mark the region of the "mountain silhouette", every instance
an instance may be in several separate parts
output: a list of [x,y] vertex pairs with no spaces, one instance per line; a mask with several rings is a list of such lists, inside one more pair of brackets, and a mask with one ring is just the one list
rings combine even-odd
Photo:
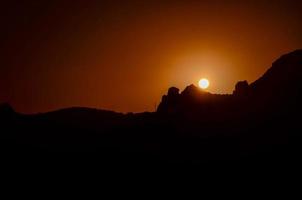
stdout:
[[301,101],[302,87],[301,89],[302,71],[301,65],[302,61],[302,50],[295,50],[297,51],[284,55],[273,63],[272,67],[259,79],[249,85],[247,81],[239,81],[236,85],[232,95],[219,95],[206,92],[193,85],[186,87],[184,91],[179,94],[179,92],[171,92],[171,90],[176,91],[180,90],[174,87],[169,89],[168,94],[163,96],[162,100],[158,108],[157,112],[162,113],[179,112],[191,113],[202,112],[202,108],[215,110],[217,108],[221,108],[221,103],[225,107],[228,103],[228,107],[232,112],[232,109],[239,109],[244,112],[248,104],[249,107],[261,109],[265,108],[268,109],[281,109],[290,105],[293,106],[297,104]]
[[177,87],[171,87],[163,97],[156,111],[149,113],[125,114],[109,111],[84,108],[72,108],[36,115],[27,115],[16,113],[9,104],[0,105],[1,135],[1,149],[8,154],[25,153],[45,154],[51,152],[97,152],[102,158],[99,162],[113,161],[121,163],[144,162],[173,163],[252,163],[274,163],[282,161],[294,160],[300,156],[301,130],[300,124],[302,85],[302,50],[297,50],[279,58],[264,75],[249,85],[247,81],[240,81],[235,85],[233,94],[212,94],[193,85],[188,86],[181,92]]

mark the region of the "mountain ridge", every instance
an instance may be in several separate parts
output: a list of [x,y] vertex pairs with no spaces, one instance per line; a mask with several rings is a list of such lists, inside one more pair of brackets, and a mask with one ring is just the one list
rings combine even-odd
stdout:
[[[36,115],[23,115],[16,113],[8,103],[0,106],[1,137],[0,144],[1,150],[9,155],[22,152],[43,154],[53,152],[93,152],[98,153],[101,162],[135,163],[139,162],[158,163],[230,163],[239,163],[246,162],[250,164],[267,162],[278,163],[287,159],[295,159],[301,155],[301,120],[299,116],[301,112],[301,78],[302,57],[301,50],[281,57],[278,61],[274,62],[271,69],[266,72],[259,80],[249,85],[246,81],[239,81],[235,86],[233,94],[224,95],[214,94],[201,90],[193,85],[188,85],[181,93],[177,87],[170,87],[167,94],[162,97],[162,101],[156,112],[147,113],[125,114],[102,110],[82,108],[72,108]],[[287,68],[284,73],[282,68]]]

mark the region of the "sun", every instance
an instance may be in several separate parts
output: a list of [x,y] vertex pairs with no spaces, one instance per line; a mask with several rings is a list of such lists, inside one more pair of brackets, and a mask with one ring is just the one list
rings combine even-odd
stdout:
[[199,87],[203,89],[205,89],[209,87],[210,83],[208,79],[204,78],[203,78],[199,80]]

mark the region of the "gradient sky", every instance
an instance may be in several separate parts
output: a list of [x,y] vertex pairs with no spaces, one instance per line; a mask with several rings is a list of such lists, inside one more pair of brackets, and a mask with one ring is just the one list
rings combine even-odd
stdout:
[[233,0],[207,1],[172,0],[168,1],[129,1],[63,0],[35,1],[29,0],[1,2],[0,63],[0,102],[10,102],[17,111],[27,113],[44,112],[61,108],[75,106],[95,107],[123,112],[153,111],[163,95],[170,86],[176,86],[182,90],[191,83],[197,84],[200,78],[207,77],[211,83],[209,91],[215,93],[231,93],[236,82],[240,80],[254,81],[262,75],[280,55],[302,47],[302,1],[255,0],[251,1],[247,0],[237,1]]

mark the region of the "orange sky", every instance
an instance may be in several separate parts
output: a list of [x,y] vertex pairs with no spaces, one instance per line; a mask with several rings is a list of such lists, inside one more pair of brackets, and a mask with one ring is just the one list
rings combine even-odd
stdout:
[[4,15],[0,20],[4,30],[0,34],[2,44],[0,66],[0,102],[8,101],[20,112],[30,113],[43,112],[70,106],[87,106],[126,112],[153,111],[163,95],[170,86],[175,86],[181,89],[192,83],[197,85],[199,78],[206,77],[212,82],[209,91],[215,93],[231,93],[237,80],[254,81],[270,67],[272,62],[282,54],[302,47],[302,4],[297,1],[237,1],[233,0],[219,1],[104,1],[56,1],[48,3],[35,1],[23,1],[23,3],[7,3],[2,7]]

